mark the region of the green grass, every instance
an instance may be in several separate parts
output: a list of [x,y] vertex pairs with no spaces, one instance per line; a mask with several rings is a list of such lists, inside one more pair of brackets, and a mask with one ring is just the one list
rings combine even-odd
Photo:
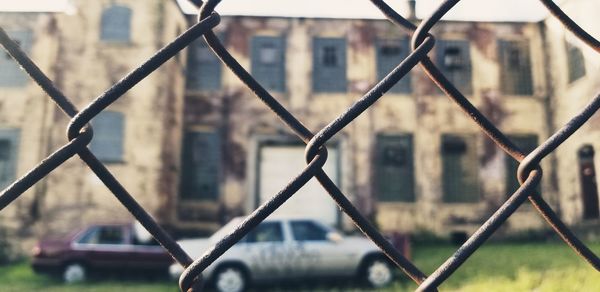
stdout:
[[[588,291],[598,291],[600,287],[600,274],[586,262],[575,254],[565,243],[551,243],[505,244],[488,243],[478,250],[439,288],[443,291]],[[413,246],[415,264],[428,274],[432,272],[449,257],[453,254],[456,248],[448,246],[435,246],[423,247]],[[407,280],[403,278],[393,289],[411,291],[417,288]],[[596,254],[600,254],[600,242],[588,245]]]
[[[570,250],[565,244],[557,243],[502,244],[489,243],[479,250],[439,288],[443,291],[586,291],[598,291],[600,284],[600,274]],[[50,277],[34,274],[26,263],[20,263],[15,265],[0,267],[0,291],[31,291],[35,290],[52,291],[101,291],[114,292],[137,291],[177,291],[177,283],[165,280],[147,283],[142,280],[125,280],[103,279],[76,285],[65,285]],[[413,246],[415,264],[425,272],[430,273],[455,251],[457,247],[447,246]],[[363,291],[347,285],[338,286],[332,284],[306,286],[302,285],[273,289],[275,291],[293,290],[298,291]],[[407,278],[403,277],[385,291],[413,291],[416,287]],[[593,251],[600,255],[600,243],[590,245]]]
[[126,280],[100,279],[80,284],[66,285],[57,279],[43,275],[35,274],[27,263],[22,262],[15,265],[7,266],[0,266],[0,291],[49,291],[54,292],[61,291],[78,291],[109,292],[164,291],[169,291],[171,292],[178,291],[176,281],[152,281],[148,284],[142,280]]

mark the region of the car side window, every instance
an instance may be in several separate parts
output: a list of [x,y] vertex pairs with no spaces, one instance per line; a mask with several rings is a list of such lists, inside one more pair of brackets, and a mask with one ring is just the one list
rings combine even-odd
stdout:
[[98,232],[97,233],[98,229],[97,227],[93,227],[95,228],[91,228],[86,231],[83,236],[80,237],[77,241],[77,243],[88,244],[90,244],[96,241],[97,236]]
[[97,227],[90,230],[83,236],[79,239],[78,243],[89,244],[124,244],[124,239],[123,228],[116,226],[103,226],[101,227]]
[[280,223],[276,222],[266,222],[260,224],[253,230],[248,233],[244,241],[249,243],[268,242],[282,242],[284,239],[283,235],[283,231]]
[[309,221],[292,221],[290,223],[293,236],[295,240],[300,241],[323,241],[327,240],[327,230],[321,226],[320,226],[313,222]]

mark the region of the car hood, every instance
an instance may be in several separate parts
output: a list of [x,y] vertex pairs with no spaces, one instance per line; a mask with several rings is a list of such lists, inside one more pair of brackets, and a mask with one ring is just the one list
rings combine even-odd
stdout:
[[343,239],[344,244],[353,246],[357,248],[368,249],[378,249],[378,248],[372,241],[367,238],[363,236],[348,236]]
[[181,247],[192,259],[196,259],[206,252],[211,246],[211,241],[207,238],[200,238],[198,239],[186,239],[178,241],[177,242]]

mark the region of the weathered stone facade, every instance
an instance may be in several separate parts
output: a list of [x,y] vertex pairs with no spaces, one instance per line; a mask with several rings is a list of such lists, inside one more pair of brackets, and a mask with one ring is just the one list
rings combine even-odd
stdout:
[[[600,60],[597,52],[590,48],[566,29],[555,19],[550,18],[543,23],[543,31],[546,37],[546,57],[549,61],[548,68],[548,76],[553,81],[550,86],[552,101],[550,106],[553,114],[552,126],[557,129],[563,126],[572,117],[582,110],[591,99],[600,93],[600,81],[597,77],[600,72]],[[582,162],[578,152],[588,145],[597,152],[600,148],[600,114],[596,113],[582,128],[556,150],[557,185],[560,195],[560,207],[562,218],[567,222],[573,224],[582,222],[587,223],[597,222],[597,220],[584,220],[584,191],[582,187],[582,183],[584,172],[580,167]],[[600,31],[594,12],[600,10],[600,4],[596,1],[566,1],[561,8],[584,29],[593,36],[598,38]],[[585,172],[592,176],[592,180],[597,181],[600,163],[599,155],[594,155],[595,169],[589,169]],[[579,65],[585,68],[582,75],[569,70],[576,70]],[[569,54],[569,47],[573,49],[575,56]],[[598,194],[596,190],[596,203]]]
[[[168,1],[75,1],[76,10],[69,13],[4,13],[0,20],[0,25],[7,30],[28,28],[33,34],[31,57],[77,107],[82,108],[187,28],[187,24],[176,3]],[[163,184],[173,175],[172,155],[178,155],[178,145],[171,145],[177,140],[182,121],[180,113],[182,108],[184,82],[183,65],[184,53],[168,62],[110,106],[107,110],[124,113],[124,148],[122,161],[107,163],[107,167],[116,177],[123,178],[122,185],[146,208],[156,217],[166,217],[161,211],[170,201],[168,193],[173,191]],[[80,159],[71,159],[61,166],[23,195],[1,216],[7,216],[6,222],[12,222],[13,214],[23,214],[18,227],[36,234],[69,230],[75,226],[91,222],[130,220],[131,216]],[[65,130],[70,119],[60,111],[33,81],[28,81],[26,87],[0,90],[2,101],[2,127],[13,127],[21,129],[17,176],[22,175],[45,157],[67,142]],[[131,8],[131,36],[129,42],[110,42],[100,40],[100,17],[104,8],[122,3]]]
[[[224,65],[219,72],[219,87],[215,90],[186,88],[186,75],[194,69],[188,67],[186,51],[163,66],[109,107],[111,111],[124,113],[123,161],[107,163],[108,168],[143,206],[164,225],[183,232],[211,232],[231,216],[246,214],[258,206],[259,181],[269,180],[260,176],[261,150],[264,145],[300,143],[290,130]],[[442,93],[419,67],[410,72],[410,91],[388,93],[334,138],[337,151],[337,183],[362,212],[374,219],[381,230],[409,232],[428,230],[440,234],[452,232],[472,232],[514,192],[507,183],[509,172],[504,153],[489,140],[465,114]],[[598,65],[592,51],[585,50],[587,75],[568,87],[565,79],[565,53],[562,47],[562,29],[553,19],[540,23],[442,22],[432,31],[438,40],[466,41],[468,48],[468,98],[506,134],[535,136],[540,143],[598,91]],[[277,17],[224,16],[215,31],[230,52],[247,70],[252,71],[252,41],[255,36],[281,37],[284,41],[284,88],[271,94],[312,131],[317,131],[334,119],[378,82],[378,40],[410,38],[386,20],[288,18]],[[4,13],[0,19],[2,27],[30,28],[33,33],[32,58],[79,108],[84,106],[196,21],[195,17],[183,15],[174,1],[148,0],[92,1],[75,1],[76,13]],[[91,221],[128,220],[130,215],[81,161],[71,159],[38,184],[0,215],[27,224],[35,234],[66,229]],[[69,121],[31,80],[24,88],[0,90],[0,127],[21,129],[17,177],[67,141],[64,132]],[[552,205],[557,206],[570,224],[581,221],[581,207],[576,152],[583,142],[599,146],[597,114],[589,124],[542,164],[546,171],[541,190]],[[215,178],[218,192],[216,198],[193,200],[182,198],[182,163],[191,159],[183,153],[185,134],[194,132],[216,133],[220,147]],[[410,135],[414,199],[407,201],[382,200],[376,184],[378,136]],[[472,137],[473,156],[469,166],[476,171],[471,183],[477,188],[474,201],[449,203],[445,196],[444,171],[449,172],[443,154],[444,135]],[[336,92],[318,92],[313,89],[314,38],[345,39],[346,89]],[[515,61],[530,69],[530,92],[525,94],[506,93],[507,84],[500,46],[502,40],[527,44]],[[114,3],[126,5],[132,10],[130,41],[125,43],[103,42],[100,38],[101,11]],[[508,232],[543,227],[541,218],[527,202],[503,225]],[[434,49],[429,56],[436,62],[446,62],[439,50]],[[348,220],[340,220],[341,225],[349,228]]]
[[[426,229],[441,233],[453,230],[463,230],[471,232],[506,199],[504,156],[496,146],[491,145],[470,119],[442,94],[419,68],[411,72],[412,92],[408,94],[389,93],[339,134],[337,139],[341,142],[340,187],[366,214],[377,214],[377,224],[385,231]],[[231,53],[248,71],[251,67],[249,42],[256,35],[284,36],[286,41],[285,62],[287,86],[285,92],[273,92],[274,96],[309,128],[316,131],[331,121],[371,88],[376,82],[375,40],[379,38],[404,38],[408,37],[384,20],[340,20],[241,17],[225,19],[219,27],[224,42]],[[472,79],[473,93],[468,97],[504,131],[511,134],[536,134],[541,139],[547,136],[544,103],[547,98],[541,40],[537,24],[516,24],[447,22],[440,25],[434,33],[438,38],[469,40],[473,70]],[[223,133],[226,147],[223,164],[223,197],[221,203],[228,209],[253,209],[255,205],[245,206],[248,195],[252,196],[256,177],[243,161],[254,161],[258,151],[248,146],[256,135],[293,135],[229,70],[223,74],[223,90],[206,94],[187,94],[188,105],[203,105],[186,108],[186,112],[195,117],[186,120],[188,126],[202,125],[212,127]],[[414,161],[416,185],[416,201],[411,203],[378,203],[373,189],[375,137],[379,134],[390,134],[409,133],[414,135]],[[443,133],[473,134],[477,136],[477,152],[481,198],[479,202],[462,204],[442,202],[440,138]],[[347,39],[347,91],[339,93],[316,93],[311,91],[312,57],[311,41],[315,37],[336,37]],[[529,96],[508,96],[501,93],[496,39],[527,40],[530,44],[534,93]],[[518,211],[514,220],[521,224],[507,224],[514,229],[537,227],[540,223],[530,208],[526,207]],[[207,114],[206,105],[213,110]]]

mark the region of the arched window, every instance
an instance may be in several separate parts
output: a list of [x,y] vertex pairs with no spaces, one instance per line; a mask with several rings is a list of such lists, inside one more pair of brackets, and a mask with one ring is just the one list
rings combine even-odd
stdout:
[[130,40],[131,13],[131,9],[125,6],[117,5],[112,5],[103,11],[101,19],[101,29],[100,38],[102,41],[119,42],[129,42]]

